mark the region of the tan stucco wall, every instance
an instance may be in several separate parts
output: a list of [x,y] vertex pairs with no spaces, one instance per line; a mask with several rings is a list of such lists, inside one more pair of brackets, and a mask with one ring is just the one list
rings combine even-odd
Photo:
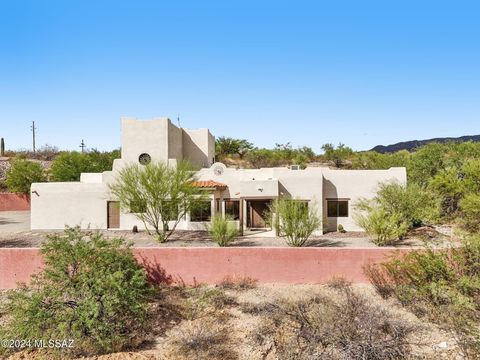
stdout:
[[143,153],[148,153],[151,157],[153,161],[168,161],[168,130],[170,121],[166,118],[161,118],[143,121],[139,121],[134,118],[122,118],[122,127],[121,131],[122,145],[122,161],[126,163],[130,162],[137,163],[139,155]]
[[31,197],[31,229],[64,229],[66,225],[71,226],[79,225],[83,228],[100,229],[105,229],[107,225],[107,187],[103,184],[72,182],[68,183],[34,183],[31,188],[32,192]]
[[215,150],[215,138],[210,133],[208,129],[199,129],[193,130],[187,129],[183,129],[183,158],[200,168],[212,166]]
[[340,218],[327,218],[328,226],[328,231],[335,231],[338,225],[342,224],[347,231],[363,231],[355,222],[354,217],[359,212],[355,209],[355,205],[361,197],[369,199],[374,197],[378,189],[378,185],[383,182],[388,182],[395,181],[402,184],[406,184],[406,168],[392,168],[388,170],[332,170],[326,169],[323,171],[324,181],[324,192],[323,194],[324,200],[323,204],[325,217],[327,214],[327,199],[349,199],[349,216]]

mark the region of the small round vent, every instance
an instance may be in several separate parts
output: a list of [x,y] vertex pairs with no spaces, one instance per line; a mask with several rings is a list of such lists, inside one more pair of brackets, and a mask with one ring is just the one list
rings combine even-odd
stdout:
[[150,155],[146,153],[142,153],[139,157],[138,160],[140,164],[145,165],[149,164],[151,161],[151,157]]

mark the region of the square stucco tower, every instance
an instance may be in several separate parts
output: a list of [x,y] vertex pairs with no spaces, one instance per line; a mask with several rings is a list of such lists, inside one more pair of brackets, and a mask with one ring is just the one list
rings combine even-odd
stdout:
[[157,118],[145,121],[140,121],[134,118],[122,118],[121,122],[122,128],[122,163],[137,163],[141,154],[148,154],[153,162],[170,162],[174,161],[187,160],[197,167],[201,168],[211,166],[214,161],[215,139],[208,129],[202,129],[190,130],[179,128],[172,124],[169,118]]

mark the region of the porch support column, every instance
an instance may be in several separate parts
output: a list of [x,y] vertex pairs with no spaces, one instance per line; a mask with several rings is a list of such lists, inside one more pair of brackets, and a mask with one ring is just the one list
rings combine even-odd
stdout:
[[242,236],[244,235],[244,199],[242,198],[240,198],[239,207],[239,235]]

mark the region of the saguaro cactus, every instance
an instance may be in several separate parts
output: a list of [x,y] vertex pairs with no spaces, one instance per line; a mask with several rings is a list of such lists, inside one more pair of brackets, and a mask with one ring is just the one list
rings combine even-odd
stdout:
[[0,156],[2,156],[3,157],[5,153],[5,144],[3,136],[0,141]]

